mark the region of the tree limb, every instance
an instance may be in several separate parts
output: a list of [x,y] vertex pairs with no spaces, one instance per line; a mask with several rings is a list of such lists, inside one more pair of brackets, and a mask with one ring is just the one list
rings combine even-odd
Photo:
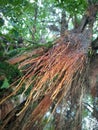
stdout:
[[93,50],[94,50],[98,49],[98,36],[91,44]]

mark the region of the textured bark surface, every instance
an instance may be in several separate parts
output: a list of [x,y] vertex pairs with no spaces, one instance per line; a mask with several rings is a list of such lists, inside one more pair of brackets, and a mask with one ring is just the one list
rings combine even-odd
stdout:
[[94,100],[93,102],[94,104],[93,103],[94,110],[93,111],[93,115],[97,120],[98,122],[98,56],[97,54],[91,63],[89,73],[90,77],[89,75],[89,80],[91,91],[90,91],[92,96]]

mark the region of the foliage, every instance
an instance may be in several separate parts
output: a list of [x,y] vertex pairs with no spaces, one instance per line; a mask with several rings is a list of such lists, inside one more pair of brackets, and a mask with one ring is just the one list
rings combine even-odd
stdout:
[[10,65],[9,63],[5,62],[0,62],[0,77],[3,77],[3,82],[1,79],[0,83],[0,87],[1,89],[4,88],[8,88],[11,83],[15,80],[15,78],[20,76],[21,74],[17,67],[17,66]]
[[[12,47],[14,43],[15,44],[18,46],[20,43],[19,44],[19,39],[22,38],[24,42],[25,43],[27,44],[29,42],[33,44],[34,43],[40,42],[41,38],[43,42],[43,40],[45,36],[42,38],[42,35],[46,35],[45,34],[47,31],[45,19],[47,19],[47,15],[49,15],[49,12],[46,11],[48,7],[48,4],[50,1],[46,3],[39,3],[38,5],[38,1],[34,1],[33,3],[30,3],[30,1],[24,0],[25,1],[20,0],[10,1],[11,0],[5,1],[5,2],[1,0],[0,2],[1,14],[1,22],[4,18],[4,23],[2,22],[2,28],[0,29],[2,38],[6,40],[7,43],[11,43],[12,45]],[[40,4],[42,4],[46,7],[42,8]],[[3,43],[5,44],[4,40]],[[11,48],[13,49],[15,47]],[[36,13],[37,10],[37,14]],[[37,9],[36,8],[37,6]]]
[[1,87],[0,88],[3,89],[7,89],[8,88],[10,84],[8,82],[7,78],[5,78]]
[[72,15],[77,14],[83,14],[83,13],[87,7],[87,1],[85,0],[74,0],[76,1],[71,0],[67,0],[66,1],[64,0],[60,0],[62,1],[57,0],[57,5],[61,7],[62,8],[63,8],[67,11]]

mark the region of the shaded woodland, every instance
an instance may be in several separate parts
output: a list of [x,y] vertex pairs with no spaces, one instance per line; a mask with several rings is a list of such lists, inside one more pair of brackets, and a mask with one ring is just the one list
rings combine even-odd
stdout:
[[41,0],[4,0],[6,1],[1,0],[0,3],[0,130],[98,130],[98,0],[47,0],[49,1]]

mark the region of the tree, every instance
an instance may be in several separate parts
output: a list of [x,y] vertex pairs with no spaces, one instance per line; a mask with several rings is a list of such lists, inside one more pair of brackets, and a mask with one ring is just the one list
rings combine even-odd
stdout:
[[[86,1],[76,0],[74,3],[73,0],[64,2],[64,0],[60,1],[57,1],[56,6],[63,8],[61,12],[62,12],[61,27],[61,35],[54,43],[53,47],[48,50],[44,48],[38,49],[40,50],[35,50],[35,53],[27,56],[22,55],[17,58],[17,57],[8,61],[10,64],[14,64],[19,63],[19,69],[23,71],[23,76],[11,85],[12,92],[2,99],[0,103],[1,104],[13,96],[18,95],[19,90],[21,90],[22,94],[26,94],[28,90],[30,95],[27,95],[25,101],[18,105],[3,119],[1,129],[9,129],[17,130],[15,129],[24,130],[37,129],[39,130],[43,128],[43,123],[45,120],[45,115],[47,111],[51,112],[56,117],[54,123],[59,123],[55,128],[57,130],[69,129],[70,130],[81,130],[82,128],[81,124],[82,120],[81,112],[82,110],[82,100],[84,92],[89,83],[88,82],[88,67],[89,63],[87,54],[89,46],[93,44],[93,48],[95,48],[95,45],[98,38],[92,42],[93,33],[93,29],[94,23],[97,19],[98,5],[97,1]],[[69,29],[64,32],[67,19],[72,18],[73,29],[69,31]],[[41,54],[36,57],[31,56],[35,54]],[[81,19],[79,18],[83,12],[84,14]],[[94,115],[96,112],[96,106],[94,110]],[[61,113],[62,114],[58,114],[58,108]],[[36,15],[35,18],[35,23],[36,23]],[[89,49],[90,53],[91,55],[91,51]],[[51,3],[54,1],[50,1]],[[62,122],[63,125],[60,124]],[[13,125],[14,122],[14,127]],[[68,28],[68,24],[67,27]]]

